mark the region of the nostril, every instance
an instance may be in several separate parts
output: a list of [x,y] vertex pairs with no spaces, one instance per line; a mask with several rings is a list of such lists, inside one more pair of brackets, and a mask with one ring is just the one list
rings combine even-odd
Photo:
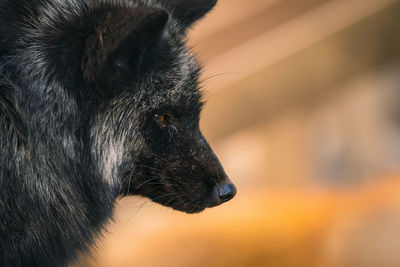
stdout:
[[218,195],[222,203],[230,200],[235,196],[236,192],[236,187],[231,183],[226,183],[222,185],[221,185],[218,190]]

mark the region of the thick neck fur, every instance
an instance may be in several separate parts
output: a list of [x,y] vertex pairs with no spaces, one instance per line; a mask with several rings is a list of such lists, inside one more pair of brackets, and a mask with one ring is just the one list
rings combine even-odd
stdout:
[[[7,198],[0,199],[0,226],[24,226],[16,229],[0,229],[0,266],[61,266],[74,259],[78,250],[85,251],[92,242],[94,237],[111,216],[114,202],[119,192],[119,185],[116,181],[112,186],[101,176],[108,175],[100,172],[98,167],[92,165],[91,138],[86,126],[90,123],[89,116],[83,117],[79,115],[94,112],[88,105],[83,104],[85,93],[78,90],[82,88],[82,80],[76,78],[78,62],[62,62],[74,58],[67,54],[57,55],[57,69],[52,69],[50,58],[55,58],[55,55],[49,55],[54,47],[49,47],[49,36],[57,36],[56,22],[62,14],[63,19],[76,16],[75,12],[80,12],[80,1],[11,1],[0,1],[0,32],[5,35],[0,37],[0,82],[2,86],[0,94],[0,147],[11,149],[0,151],[0,183],[3,191],[8,193]],[[25,21],[15,21],[12,16],[24,17]],[[65,42],[74,42],[74,39],[66,39]]]

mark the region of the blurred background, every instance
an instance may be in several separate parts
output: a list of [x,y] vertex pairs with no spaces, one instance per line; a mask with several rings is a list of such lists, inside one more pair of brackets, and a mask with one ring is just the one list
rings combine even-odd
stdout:
[[237,185],[238,193],[235,199],[223,205],[195,215],[186,215],[152,203],[145,199],[135,197],[122,199],[117,206],[115,222],[111,224],[92,257],[83,257],[79,266],[128,267],[266,266],[283,267],[295,266],[320,267],[400,267],[400,1],[390,0],[220,0],[213,12],[191,30],[188,40],[204,66],[203,82],[208,102],[202,115],[201,128],[231,178]]

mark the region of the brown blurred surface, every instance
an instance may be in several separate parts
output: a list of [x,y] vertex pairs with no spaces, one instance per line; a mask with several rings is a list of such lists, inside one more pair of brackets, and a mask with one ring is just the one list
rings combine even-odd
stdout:
[[393,0],[306,0],[302,1],[276,0],[219,0],[218,7],[190,31],[189,42],[204,65],[203,83],[208,102],[202,115],[202,129],[229,174],[238,187],[238,194],[235,199],[221,206],[196,215],[187,215],[162,207],[140,198],[126,198],[119,202],[114,223],[109,228],[93,257],[83,257],[79,266],[129,267],[176,266],[272,266],[393,267],[400,266],[400,115],[400,2]]
[[193,266],[335,266],[397,266],[400,261],[398,250],[400,243],[400,230],[398,226],[400,222],[400,180],[395,177],[385,177],[385,181],[378,184],[372,183],[357,189],[346,190],[314,188],[303,189],[282,187],[244,191],[233,201],[225,206],[190,216],[171,211],[161,207],[143,208],[137,214],[139,199],[126,199],[120,203],[116,223],[110,227],[106,240],[102,240],[102,244],[95,260],[87,258],[81,266],[172,266],[176,267]]

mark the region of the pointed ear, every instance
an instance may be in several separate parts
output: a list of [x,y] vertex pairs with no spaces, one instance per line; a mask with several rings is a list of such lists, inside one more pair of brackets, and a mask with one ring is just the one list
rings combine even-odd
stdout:
[[189,27],[196,21],[201,18],[213,8],[218,0],[161,0],[162,3],[173,15],[182,25],[185,28]]
[[165,26],[168,20],[168,13],[163,9],[142,7],[144,8],[116,8],[95,14],[94,19],[93,32],[88,36],[82,59],[81,66],[84,78],[88,82],[94,82],[97,80],[103,80],[110,73],[115,72],[114,68],[120,59],[132,66],[139,64],[144,50],[150,49],[158,44],[161,39]]

